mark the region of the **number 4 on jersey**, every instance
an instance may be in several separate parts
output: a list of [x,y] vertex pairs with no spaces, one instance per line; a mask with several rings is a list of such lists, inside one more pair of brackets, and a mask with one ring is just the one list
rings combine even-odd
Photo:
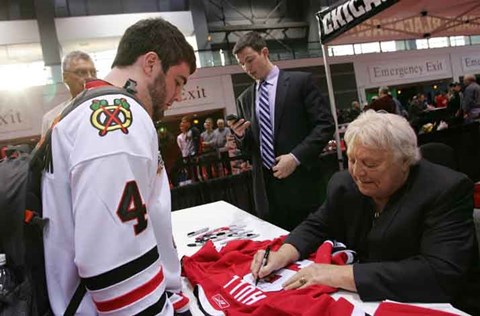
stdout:
[[137,235],[147,228],[148,222],[146,218],[146,208],[145,204],[143,204],[140,192],[137,185],[138,184],[134,181],[127,182],[122,195],[117,211],[117,215],[124,223],[132,220],[136,220],[137,222],[134,226],[134,230],[136,235]]

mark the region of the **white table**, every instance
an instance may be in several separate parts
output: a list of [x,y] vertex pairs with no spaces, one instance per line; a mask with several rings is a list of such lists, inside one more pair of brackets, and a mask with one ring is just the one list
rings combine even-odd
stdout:
[[[224,201],[220,201],[199,206],[176,211],[172,213],[173,233],[177,247],[178,253],[180,258],[185,255],[191,256],[201,247],[188,247],[187,244],[192,242],[193,238],[187,236],[188,233],[205,227],[212,229],[224,226],[237,225],[245,225],[256,233],[261,234],[254,240],[261,240],[272,239],[288,233],[284,230],[260,219]],[[357,294],[342,290],[330,295],[335,299],[342,297],[369,314],[373,315],[380,302],[362,302]],[[192,288],[188,280],[184,279],[184,293],[191,299],[191,310],[193,315],[203,315],[203,313],[199,310],[192,292]],[[459,314],[460,315],[468,315],[447,304],[413,304],[415,305]]]

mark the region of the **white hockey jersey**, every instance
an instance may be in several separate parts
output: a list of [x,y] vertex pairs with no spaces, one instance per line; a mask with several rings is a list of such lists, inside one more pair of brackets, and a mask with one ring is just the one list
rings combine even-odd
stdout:
[[[141,313],[152,315],[173,315],[173,306],[167,298],[166,289],[168,283],[173,291],[180,291],[179,266],[172,240],[170,213],[170,195],[168,181],[161,157],[158,153],[157,135],[150,116],[134,98],[121,94],[107,94],[91,99],[87,99],[56,125],[52,133],[52,148],[53,172],[44,172],[42,179],[43,216],[50,219],[44,233],[46,273],[49,296],[53,311],[57,315],[63,314],[82,277],[88,291],[76,313],[80,315],[135,315]],[[184,307],[188,301],[175,298],[179,307]]]

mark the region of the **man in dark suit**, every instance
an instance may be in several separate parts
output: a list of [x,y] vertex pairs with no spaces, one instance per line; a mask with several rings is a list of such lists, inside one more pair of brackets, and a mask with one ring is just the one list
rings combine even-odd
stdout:
[[231,126],[239,147],[251,154],[253,167],[254,194],[257,215],[285,229],[292,229],[320,205],[321,192],[320,187],[321,173],[318,167],[320,153],[327,143],[333,137],[334,127],[333,119],[328,105],[315,85],[311,74],[299,72],[286,72],[278,69],[269,59],[269,51],[263,38],[257,32],[249,32],[238,41],[233,50],[240,65],[256,81],[237,98],[237,110],[240,120]]

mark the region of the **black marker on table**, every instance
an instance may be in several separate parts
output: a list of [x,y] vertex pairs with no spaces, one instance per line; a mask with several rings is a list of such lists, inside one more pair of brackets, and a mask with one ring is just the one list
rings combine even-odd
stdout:
[[204,228],[202,228],[196,231],[189,232],[187,235],[188,237],[192,237],[206,232],[210,229],[207,227]]
[[[261,267],[266,266],[268,261],[268,259],[270,252],[271,247],[269,246],[266,247],[265,253],[262,260],[261,266],[258,272],[260,271]],[[260,278],[259,279],[258,273],[257,276],[255,283],[255,286],[257,286]]]

